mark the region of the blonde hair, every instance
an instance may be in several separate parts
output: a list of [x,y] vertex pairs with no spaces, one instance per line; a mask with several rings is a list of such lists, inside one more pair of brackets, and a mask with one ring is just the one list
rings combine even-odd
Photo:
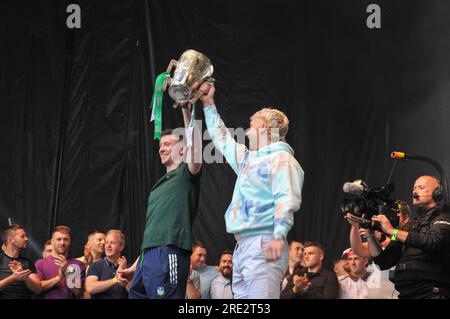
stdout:
[[286,115],[282,112],[276,109],[272,108],[263,108],[251,116],[250,120],[257,118],[261,118],[267,123],[268,127],[268,132],[269,136],[272,141],[284,141],[288,131],[289,127],[289,121]]
[[107,237],[110,234],[115,234],[119,236],[119,242],[121,246],[124,246],[125,244],[125,236],[123,232],[121,230],[111,229],[106,234]]

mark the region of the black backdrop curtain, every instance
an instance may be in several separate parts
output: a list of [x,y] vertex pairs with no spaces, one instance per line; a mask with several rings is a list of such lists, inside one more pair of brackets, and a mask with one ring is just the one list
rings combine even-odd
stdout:
[[[291,123],[287,138],[305,172],[302,204],[289,238],[321,241],[327,249],[329,262],[348,246],[348,226],[339,211],[343,182],[362,177],[369,185],[384,185],[392,164],[388,154],[396,149],[437,158],[447,169],[450,165],[450,151],[446,139],[450,132],[450,30],[447,25],[450,8],[448,1],[339,0],[269,1],[162,1],[73,1],[2,1],[0,5],[0,226],[6,226],[8,221],[23,224],[32,240],[28,255],[36,258],[52,227],[63,223],[73,229],[73,255],[80,255],[88,233],[93,230],[123,229],[127,237],[126,254],[130,259],[137,256],[142,238],[148,194],[152,186],[163,173],[152,132],[149,106],[155,75],[165,70],[169,61],[190,48],[203,52],[212,60],[215,68],[217,106],[226,124],[231,128],[248,127],[249,117],[262,106],[275,106],[287,113]],[[226,164],[206,164],[202,175],[200,205],[194,225],[194,237],[206,243],[209,264],[216,261],[221,250],[233,248],[234,240],[225,230],[223,215],[231,198],[235,176]],[[415,178],[422,173],[437,174],[429,166],[415,162],[398,163],[392,178],[396,183],[395,196],[410,201],[410,189]],[[163,112],[163,127],[178,127],[182,124],[181,114],[173,109],[167,94]],[[81,29],[66,29],[66,6],[75,2],[81,7]],[[371,2],[381,6],[381,29],[368,29],[366,8]]]

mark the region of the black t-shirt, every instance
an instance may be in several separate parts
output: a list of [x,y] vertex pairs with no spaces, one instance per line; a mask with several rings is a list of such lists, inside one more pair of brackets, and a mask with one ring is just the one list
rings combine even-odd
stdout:
[[[101,260],[95,262],[89,266],[86,278],[90,276],[96,276],[99,281],[103,281],[112,279],[115,275],[118,267],[119,266],[112,264],[106,257]],[[124,287],[119,284],[116,284],[107,290],[103,292],[91,295],[91,299],[128,299],[128,292],[125,287]]]
[[[23,281],[14,281],[14,282],[0,290],[0,299],[28,299],[32,297],[32,292],[28,289]],[[8,256],[2,251],[0,254],[0,281],[9,276],[13,273],[8,266],[11,262],[16,261],[21,263],[24,270],[29,268],[34,274],[36,271],[34,265],[30,260],[20,255],[16,258],[12,258]]]

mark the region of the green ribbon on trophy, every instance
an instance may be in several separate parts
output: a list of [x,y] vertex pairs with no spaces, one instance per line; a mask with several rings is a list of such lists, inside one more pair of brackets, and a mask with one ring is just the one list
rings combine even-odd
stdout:
[[[191,113],[191,120],[187,128],[188,138],[188,146],[192,145],[193,136],[193,131],[195,127],[195,109],[194,105],[197,100],[203,93],[198,91],[202,83],[206,81],[211,82],[215,81],[211,77],[213,73],[213,66],[208,57],[199,52],[192,50],[187,50],[180,56],[179,60],[171,60],[166,71],[158,75],[156,79],[151,105],[152,108],[151,121],[154,121],[154,139],[161,140],[162,128],[162,106],[163,94],[167,86],[169,87],[168,92],[170,96],[175,102],[174,107],[178,108],[181,103],[188,103],[192,106]],[[172,79],[170,72],[174,66],[176,67]]]
[[154,90],[152,99],[151,103],[152,111],[151,118],[151,122],[154,121],[154,140],[156,139],[160,140],[162,132],[162,105],[164,89],[164,82],[166,78],[170,77],[170,72],[164,72],[159,74],[155,82]]

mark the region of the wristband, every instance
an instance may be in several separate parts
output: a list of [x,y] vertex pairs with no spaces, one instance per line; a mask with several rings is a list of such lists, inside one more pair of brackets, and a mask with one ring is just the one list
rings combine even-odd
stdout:
[[391,237],[391,241],[395,241],[397,240],[397,236],[399,231],[398,229],[395,229]]

